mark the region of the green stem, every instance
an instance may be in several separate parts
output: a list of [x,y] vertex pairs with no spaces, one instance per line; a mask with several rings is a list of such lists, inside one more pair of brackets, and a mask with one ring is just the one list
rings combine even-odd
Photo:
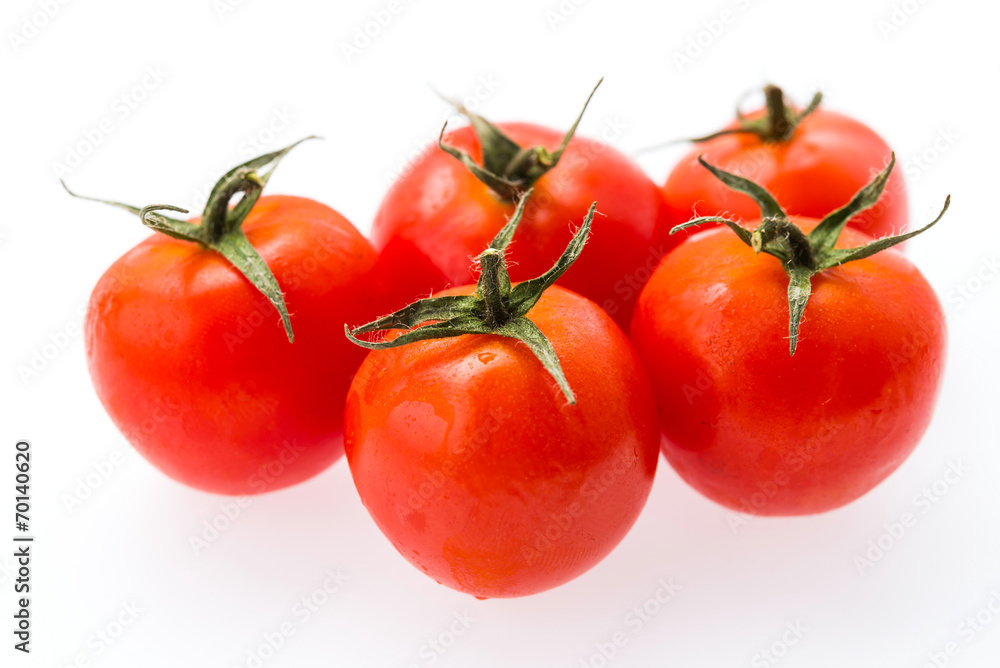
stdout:
[[488,248],[479,257],[481,276],[478,291],[486,306],[485,321],[490,328],[498,328],[508,323],[511,318],[507,303],[510,292],[510,283],[502,250]]
[[201,224],[205,229],[206,240],[210,245],[217,243],[230,231],[241,224],[243,220],[232,220],[230,214],[232,198],[241,192],[246,197],[252,197],[255,201],[263,189],[264,183],[252,168],[241,166],[226,174],[216,185],[210,194],[202,215]]
[[765,103],[765,114],[761,117],[750,120],[737,109],[738,126],[689,140],[696,143],[702,143],[722,136],[734,134],[755,134],[764,142],[782,142],[791,139],[800,124],[819,107],[823,97],[821,92],[817,92],[802,112],[796,112],[787,103],[784,92],[779,87],[769,84],[764,87]]
[[772,254],[775,249],[781,249],[783,255],[788,258],[786,263],[790,266],[811,270],[815,270],[817,265],[811,242],[806,234],[797,226],[786,218],[765,218],[751,236],[751,246],[755,253],[759,253],[766,247],[772,248]]
[[769,84],[764,87],[769,135],[775,141],[780,141],[787,138],[794,129],[793,125],[786,109],[784,93],[779,87]]

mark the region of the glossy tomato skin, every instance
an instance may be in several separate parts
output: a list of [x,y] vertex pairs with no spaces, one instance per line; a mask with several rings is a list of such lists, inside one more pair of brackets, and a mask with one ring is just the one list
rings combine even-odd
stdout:
[[[509,250],[511,280],[528,280],[545,272],[559,257],[594,200],[599,205],[586,251],[558,283],[600,304],[623,328],[628,324],[638,293],[658,261],[681,240],[669,235],[669,215],[659,189],[632,160],[604,143],[578,136],[572,140],[558,165],[535,183],[535,190]],[[471,259],[482,251],[511,216],[515,205],[503,203],[460,162],[434,144],[396,181],[382,203],[373,224],[373,241],[391,284],[411,286],[411,293],[398,306],[446,287],[463,285],[475,280]],[[562,133],[527,123],[502,123],[497,126],[522,147],[541,145],[554,150],[562,140]],[[482,158],[478,140],[470,126],[447,133],[443,141],[466,151],[481,165]]]
[[[941,305],[925,279],[900,253],[891,250],[829,270],[815,277],[794,358],[788,354],[787,280],[778,260],[765,254],[757,256],[728,229],[717,228],[693,236],[661,263],[639,299],[630,334],[653,382],[661,412],[665,457],[685,480],[710,499],[739,512],[766,515],[802,515],[835,509],[865,494],[895,470],[914,449],[930,420],[944,364],[946,332]],[[847,228],[837,246],[856,246],[871,239]],[[809,230],[817,221],[798,219],[799,226]]]
[[371,246],[345,218],[322,204],[298,197],[264,196],[244,221],[243,230],[282,286],[295,335],[294,345],[288,341],[275,308],[222,256],[196,244],[157,234],[146,239],[115,262],[99,281],[90,299],[85,332],[88,366],[100,400],[117,426],[142,455],[173,479],[202,490],[226,494],[250,494],[274,490],[305,480],[332,464],[342,453],[342,406],[351,378],[365,355],[342,336],[344,323],[364,322],[385,308],[373,272],[377,257]]
[[[750,179],[766,188],[790,215],[820,218],[844,205],[882,169],[890,158],[891,150],[884,140],[867,126],[847,116],[820,108],[804,119],[789,140],[767,143],[754,134],[725,135],[696,145],[671,172],[663,188],[674,225],[685,222],[696,216],[730,215],[746,221],[758,220],[761,210],[751,198],[728,188],[697,161],[700,154],[714,166]],[[854,217],[848,225],[875,238],[904,231],[908,221],[908,207],[902,170],[892,172],[879,203],[874,207]],[[749,116],[759,117],[762,111]]]
[[[345,449],[358,492],[377,525],[406,559],[440,583],[481,598],[522,596],[541,592],[571,580],[594,566],[620,542],[644,506],[657,465],[659,437],[655,404],[649,382],[629,342],[612,320],[592,302],[557,286],[549,289],[528,315],[551,341],[578,401],[570,406],[546,371],[522,342],[490,335],[427,341],[371,353],[363,363],[347,395]],[[470,293],[474,285],[443,294]]]

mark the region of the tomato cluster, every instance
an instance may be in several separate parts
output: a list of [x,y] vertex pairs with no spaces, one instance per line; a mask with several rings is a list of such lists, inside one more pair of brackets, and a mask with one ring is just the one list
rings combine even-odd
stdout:
[[336,211],[309,199],[261,194],[273,169],[292,146],[231,169],[216,185],[200,218],[168,218],[172,206],[122,207],[157,233],[121,257],[97,282],[86,318],[86,353],[97,395],[118,427],[146,458],[172,478],[202,490],[227,494],[263,493],[309,479],[345,454],[361,499],[377,525],[405,558],[442,584],[482,598],[530,595],[565,583],[593,567],[622,540],[647,502],[660,452],[683,479],[708,498],[743,513],[796,516],[833,510],[867,493],[905,460],[929,425],[945,358],[945,325],[940,303],[924,277],[894,246],[932,226],[909,232],[905,189],[890,148],[860,122],[823,108],[818,94],[804,109],[789,105],[779,88],[767,86],[764,107],[701,139],[659,187],[625,154],[575,134],[579,118],[565,134],[528,123],[493,123],[458,106],[471,124],[441,135],[392,186],[374,219],[372,244]]

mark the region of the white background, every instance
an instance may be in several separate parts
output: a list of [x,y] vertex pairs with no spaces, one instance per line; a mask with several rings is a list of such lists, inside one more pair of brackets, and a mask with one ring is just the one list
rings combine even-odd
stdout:
[[[0,218],[0,310],[2,317],[0,508],[13,505],[13,442],[28,437],[35,446],[34,652],[28,658],[13,651],[8,511],[1,512],[0,666],[67,666],[79,655],[92,666],[245,666],[266,635],[291,620],[296,631],[264,666],[442,666],[579,668],[604,665],[597,648],[621,632],[627,640],[607,666],[771,666],[758,653],[780,641],[788,623],[805,629],[779,660],[782,667],[920,666],[955,641],[954,667],[996,666],[1000,652],[1000,618],[971,635],[960,625],[1000,593],[997,298],[1000,284],[990,270],[1000,243],[996,183],[1000,8],[995,2],[907,0],[898,31],[882,34],[895,6],[891,0],[648,2],[590,0],[553,25],[559,2],[410,0],[350,63],[341,49],[386,1],[246,0],[222,15],[213,0],[158,2],[115,0],[68,1],[17,50],[10,41],[39,10],[35,0],[5,0],[0,15],[3,213]],[[190,207],[223,170],[255,153],[248,138],[271,150],[313,132],[326,138],[293,151],[276,173],[268,192],[306,195],[337,208],[366,233],[391,174],[437,131],[449,111],[428,85],[461,98],[481,92],[481,112],[496,120],[524,119],[566,129],[601,75],[606,77],[579,131],[597,137],[610,122],[625,128],[614,144],[629,153],[664,140],[706,133],[729,121],[734,101],[747,90],[773,80],[802,102],[822,88],[829,107],[858,116],[887,138],[908,170],[913,224],[925,222],[951,192],[954,206],[937,229],[907,245],[907,253],[939,291],[950,321],[949,361],[935,420],[915,454],[879,488],[846,508],[817,517],[755,520],[733,528],[730,514],[688,489],[663,461],[645,512],[619,548],[590,573],[554,591],[519,600],[478,601],[438,585],[397,556],[360,504],[344,460],[307,484],[254,499],[224,533],[197,556],[188,544],[228,499],[186,489],[153,469],[123,442],[91,390],[78,328],[89,291],[109,263],[149,233],[123,212],[69,198],[59,186],[53,167],[107,117],[113,130],[64,178],[80,192],[142,204],[161,201]],[[855,560],[907,511],[917,520],[862,574]],[[292,611],[338,569],[350,579],[304,624]],[[81,506],[68,510],[64,498],[113,454],[122,462]],[[23,381],[17,369],[68,327],[68,342],[38,376]],[[684,68],[673,59],[725,9],[731,19]],[[926,511],[913,500],[955,464],[968,468]],[[102,651],[96,637],[134,601],[141,609],[136,620]],[[442,653],[421,648],[434,637],[448,644],[453,615],[467,613],[476,621]],[[650,176],[661,183],[681,147],[642,157]],[[680,588],[669,604],[654,603],[662,580]],[[639,625],[629,611],[644,604],[655,612]],[[122,95],[142,98],[124,118]],[[292,116],[276,134],[265,129],[280,116]],[[978,290],[970,301],[958,299],[959,286]],[[162,82],[146,77],[147,67],[162,70]]]

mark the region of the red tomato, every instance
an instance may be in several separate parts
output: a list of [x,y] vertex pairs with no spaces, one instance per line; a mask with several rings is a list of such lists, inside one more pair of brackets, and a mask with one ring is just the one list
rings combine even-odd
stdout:
[[350,381],[365,353],[337,335],[345,322],[362,320],[380,312],[384,306],[373,287],[376,253],[358,231],[336,211],[316,202],[298,197],[262,196],[243,223],[243,230],[282,288],[294,328],[295,342],[290,344],[272,304],[220,254],[201,245],[158,234],[148,238],[116,261],[100,279],[89,302],[85,334],[89,369],[100,399],[115,423],[142,455],[172,478],[201,490],[229,494],[259,493],[291,485],[315,475],[342,455],[342,407]]
[[[682,224],[694,216],[724,215],[750,221],[761,217],[752,198],[729,189],[699,165],[698,156],[725,170],[753,180],[770,191],[790,215],[821,218],[846,202],[889,160],[891,149],[871,128],[849,117],[820,107],[804,118],[787,138],[774,140],[752,133],[723,135],[701,142],[674,167],[662,189],[670,208],[673,224]],[[876,238],[904,231],[908,220],[908,206],[902,173],[898,170],[892,174],[879,205],[852,218],[848,225]],[[746,116],[747,122],[759,121],[769,113],[765,108]],[[726,128],[731,130],[742,126],[738,119]]]
[[[577,399],[571,406],[542,365],[523,342],[494,335],[463,335],[456,338],[429,340],[372,352],[363,363],[349,391],[346,408],[345,449],[357,490],[377,525],[406,559],[442,584],[481,598],[524,596],[568,582],[594,566],[620,542],[643,508],[655,474],[659,442],[655,405],[646,375],[625,335],[597,305],[556,285],[544,294],[528,315],[551,343]],[[443,294],[471,294],[476,286],[467,286]]]
[[[660,406],[664,454],[683,479],[709,498],[739,512],[767,515],[802,515],[835,509],[865,494],[897,468],[915,447],[929,423],[942,372],[945,352],[945,323],[940,303],[921,273],[897,251],[889,250],[823,271],[812,278],[812,288],[794,357],[789,355],[788,279],[777,257],[757,255],[728,229],[717,228],[692,236],[661,263],[641,295],[630,333],[651,377]],[[847,228],[835,247],[856,247],[872,239]],[[818,221],[801,218],[795,221],[805,231],[812,229]]]
[[[592,201],[598,200],[601,214],[595,219],[587,252],[559,282],[602,306],[623,328],[627,325],[638,294],[658,260],[680,242],[670,236],[667,211],[658,188],[630,158],[598,141],[574,136],[556,167],[534,182],[534,193],[511,249],[511,278],[517,282],[537,276],[557,259],[572,235],[571,223],[582,219]],[[480,252],[513,214],[515,204],[502,201],[461,163],[435,145],[426,150],[392,187],[376,215],[372,235],[385,274],[393,284],[410,286],[409,300],[449,286],[466,284],[475,280],[469,259]],[[527,123],[503,123],[496,126],[520,146],[556,148],[563,139],[559,132]],[[469,153],[478,164],[483,161],[479,140],[471,126],[447,133],[442,141]]]

